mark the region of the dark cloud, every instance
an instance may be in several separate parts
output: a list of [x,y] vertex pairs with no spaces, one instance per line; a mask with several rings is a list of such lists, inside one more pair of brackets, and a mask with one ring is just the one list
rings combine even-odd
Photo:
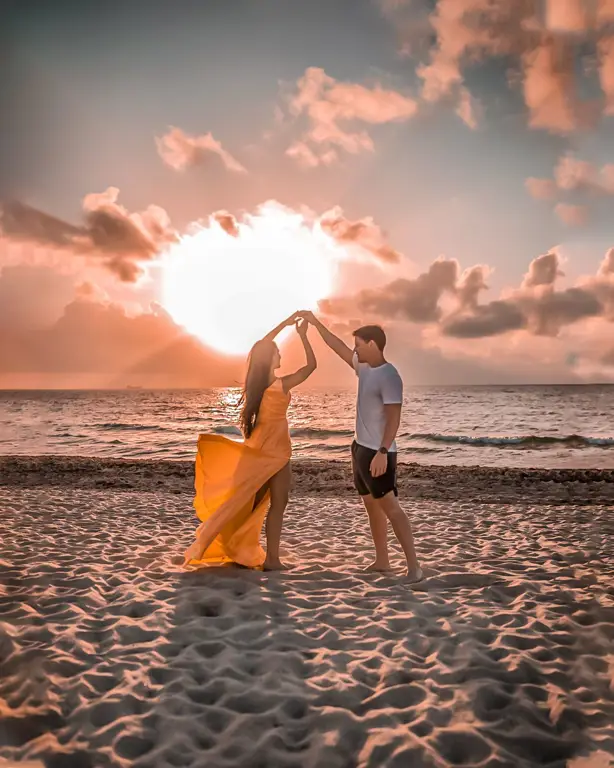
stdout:
[[82,256],[96,258],[122,281],[134,282],[142,271],[140,263],[152,259],[166,245],[176,240],[177,236],[164,209],[151,205],[143,212],[132,214],[116,202],[120,190],[109,188],[105,193],[91,194],[84,199],[85,225],[75,226],[22,203],[15,201],[5,203],[0,210],[0,224],[4,233],[8,238],[25,242],[31,242],[73,253]]
[[17,201],[8,201],[0,206],[0,225],[4,234],[11,238],[28,240],[52,246],[69,248],[73,246],[75,239],[84,236],[84,228],[77,227],[57,218]]
[[465,315],[454,315],[442,323],[442,331],[444,335],[457,338],[474,339],[502,334],[510,331],[519,330],[526,327],[527,320],[521,310],[511,302],[500,300],[496,300],[485,305],[477,306],[471,314]]
[[436,322],[442,314],[438,303],[445,292],[454,293],[458,276],[458,263],[454,260],[440,258],[433,263],[426,272],[413,279],[398,279],[390,283],[382,289],[364,290],[358,295],[358,305],[363,311],[380,315],[385,317],[409,320],[413,322]]
[[[417,323],[437,323],[444,336],[470,339],[493,336],[524,329],[535,336],[556,336],[562,328],[591,317],[600,317],[614,321],[614,248],[604,258],[598,274],[581,285],[560,290],[555,289],[556,279],[562,275],[558,253],[554,250],[531,261],[521,287],[506,297],[479,305],[479,294],[487,289],[486,278],[489,269],[481,264],[466,270],[459,278],[459,266],[455,260],[441,258],[435,261],[426,272],[412,280],[398,279],[378,289],[364,290],[352,297],[339,297],[321,303],[320,307],[323,312],[337,318],[355,316],[357,312],[387,320],[407,320]],[[445,314],[440,304],[445,293],[456,298],[456,307]]]
[[600,316],[603,312],[603,306],[594,292],[581,288],[572,287],[563,291],[548,291],[538,296],[518,299],[518,305],[523,308],[526,316],[529,330],[536,335],[551,336],[556,336],[563,327],[573,324],[585,318]]

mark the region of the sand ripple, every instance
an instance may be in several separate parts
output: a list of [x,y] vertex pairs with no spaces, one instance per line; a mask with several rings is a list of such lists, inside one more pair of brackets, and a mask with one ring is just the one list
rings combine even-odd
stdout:
[[0,759],[41,760],[53,768],[208,766],[348,768],[355,766],[544,766],[605,767],[614,750],[614,525],[611,508],[480,505],[473,503],[408,503],[429,578],[412,589],[398,577],[360,574],[370,555],[365,516],[354,499],[302,496],[290,504],[285,544],[293,570],[281,576],[230,568],[183,574],[172,559],[189,541],[194,525],[188,496],[183,494],[0,488]]

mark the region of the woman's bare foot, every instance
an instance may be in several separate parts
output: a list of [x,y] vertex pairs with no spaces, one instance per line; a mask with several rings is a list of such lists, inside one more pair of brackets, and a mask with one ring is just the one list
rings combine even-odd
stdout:
[[366,568],[362,571],[365,573],[377,572],[382,573],[391,572],[392,568],[388,562],[381,563],[376,560]]
[[417,583],[421,581],[425,578],[422,568],[418,566],[417,568],[412,570],[408,570],[407,579],[409,584],[413,584]]
[[184,553],[184,559],[183,566],[184,568],[188,566],[192,560],[200,560],[203,554],[203,552],[198,544],[198,542],[194,542]]
[[269,559],[265,559],[263,566],[263,571],[283,571],[289,568],[278,559],[277,560]]

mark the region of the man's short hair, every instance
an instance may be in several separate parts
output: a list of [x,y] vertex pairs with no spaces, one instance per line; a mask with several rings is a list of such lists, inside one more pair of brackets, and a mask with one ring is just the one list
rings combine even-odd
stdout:
[[374,341],[380,351],[383,351],[386,345],[386,335],[383,329],[377,325],[367,325],[357,329],[353,332],[353,336],[359,338],[365,342]]

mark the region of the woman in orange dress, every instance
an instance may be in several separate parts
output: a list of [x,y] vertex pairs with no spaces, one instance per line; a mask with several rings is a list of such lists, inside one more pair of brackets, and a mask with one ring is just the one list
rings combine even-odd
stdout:
[[[233,562],[252,568],[262,567],[266,570],[283,570],[279,549],[283,517],[289,497],[291,445],[287,416],[291,389],[306,380],[316,368],[316,359],[307,335],[308,323],[292,315],[254,345],[248,359],[248,368],[242,399],[240,423],[244,438],[243,443],[222,436],[203,434],[199,436],[195,470],[195,491],[194,506],[198,517],[202,522],[196,532],[196,539],[185,553],[184,566],[199,567]],[[274,339],[282,329],[294,323],[305,350],[307,364],[292,374],[278,379],[276,372],[281,363],[280,353]],[[260,533],[266,515],[266,555],[260,544]]]

